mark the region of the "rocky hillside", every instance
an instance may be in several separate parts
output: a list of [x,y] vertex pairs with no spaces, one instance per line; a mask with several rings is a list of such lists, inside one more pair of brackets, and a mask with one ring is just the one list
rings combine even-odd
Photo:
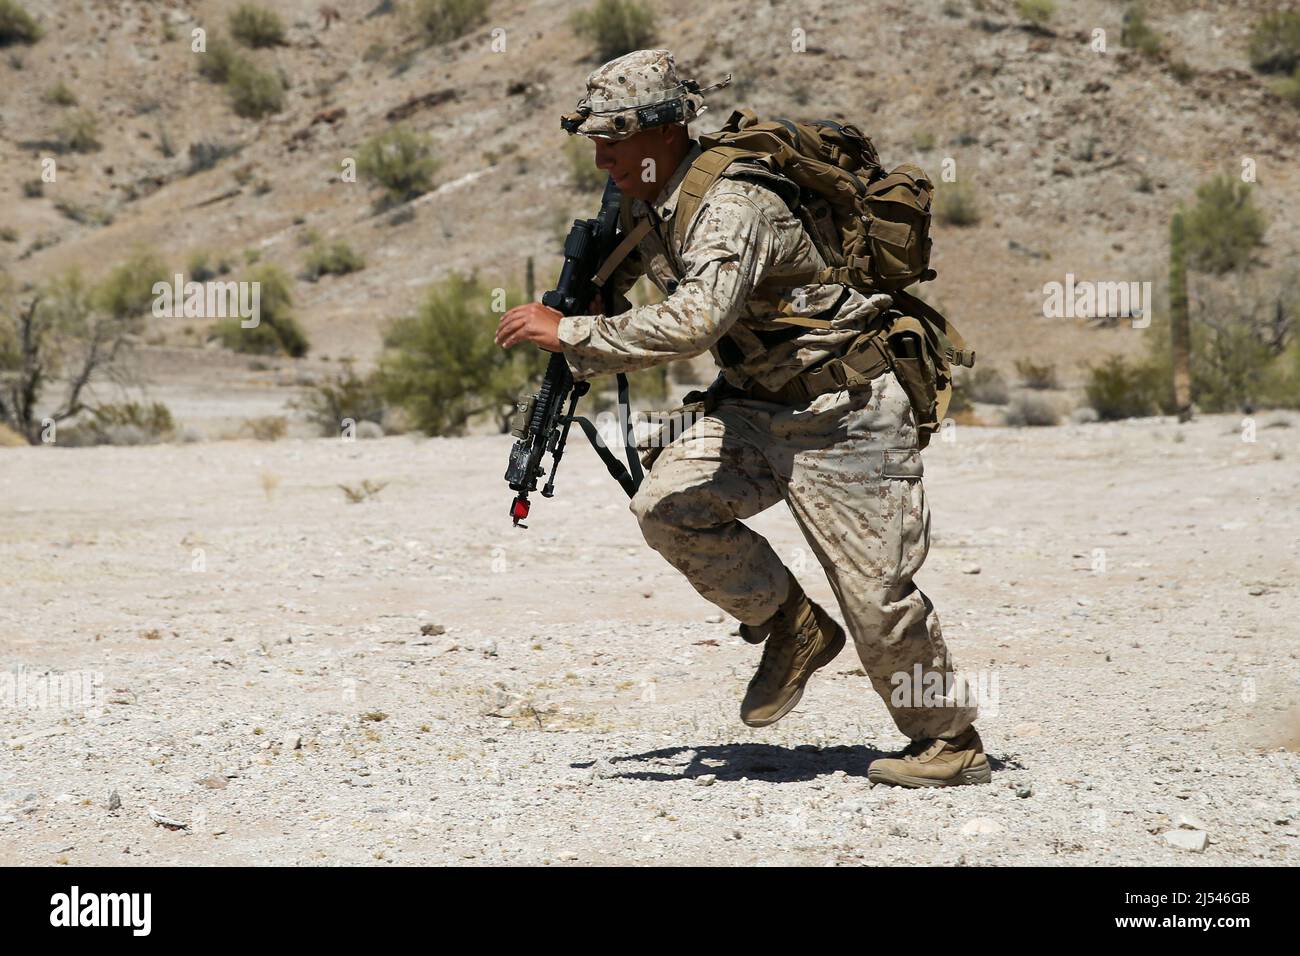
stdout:
[[[574,104],[597,59],[567,23],[573,4],[546,0],[492,3],[487,22],[460,40],[431,46],[420,41],[401,0],[266,0],[287,26],[286,44],[248,54],[289,82],[282,111],[259,121],[236,116],[223,87],[200,76],[190,37],[195,26],[225,36],[233,0],[45,0],[25,4],[45,31],[39,42],[0,51],[1,266],[21,281],[38,281],[75,266],[96,277],[136,246],[153,247],[178,271],[200,249],[242,264],[249,249],[297,274],[308,232],[347,240],[368,259],[362,271],[296,287],[297,312],[318,355],[374,358],[384,320],[410,310],[424,285],[455,269],[520,281],[526,256],[538,256],[540,285],[550,281],[565,220],[593,207],[595,197],[573,188],[557,116]],[[1042,317],[1042,285],[1066,278],[1164,282],[1168,214],[1204,178],[1254,160],[1271,225],[1265,257],[1280,263],[1300,249],[1300,169],[1292,158],[1300,117],[1247,64],[1246,45],[1253,23],[1274,3],[1151,0],[1146,20],[1167,43],[1165,57],[1126,51],[1119,44],[1124,4],[1084,0],[1061,3],[1046,28],[1030,28],[1010,0],[887,0],[871,3],[654,2],[659,45],[673,49],[684,73],[710,82],[731,71],[737,82],[714,98],[695,131],[713,130],[739,105],[767,114],[853,120],[874,138],[886,163],[917,161],[938,177],[947,159],[977,203],[978,223],[937,226],[934,255],[939,277],[925,293],[953,316],[981,354],[1004,366],[1018,356],[1057,362],[1068,379],[1099,354],[1137,347],[1129,329]],[[434,188],[397,214],[374,212],[372,188],[340,179],[342,165],[364,141],[400,120],[431,135],[441,162]],[[201,357],[202,335],[177,320],[158,320],[150,338],[156,377],[183,375],[228,359]],[[98,151],[59,153],[60,131],[78,110],[98,119]],[[26,187],[52,155],[58,179],[34,197]],[[76,104],[51,102],[60,83]],[[804,31],[806,49],[792,51],[794,30]]]

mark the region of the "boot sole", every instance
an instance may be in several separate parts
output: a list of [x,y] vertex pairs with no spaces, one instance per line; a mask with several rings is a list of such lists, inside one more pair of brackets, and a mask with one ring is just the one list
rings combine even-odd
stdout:
[[835,638],[825,651],[815,659],[810,670],[791,698],[773,715],[765,719],[757,720],[747,718],[742,715],[742,722],[751,727],[765,727],[775,723],[792,711],[799,702],[809,679],[818,670],[830,663],[844,648],[846,641],[844,630],[837,625]]
[[969,768],[960,772],[953,779],[941,780],[873,770],[869,768],[867,776],[869,782],[877,784],[889,784],[908,787],[937,787],[986,784],[991,782],[991,768],[986,764],[980,767]]

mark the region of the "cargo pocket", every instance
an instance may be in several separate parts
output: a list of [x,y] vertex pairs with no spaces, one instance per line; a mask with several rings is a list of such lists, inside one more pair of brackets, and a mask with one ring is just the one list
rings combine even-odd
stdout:
[[[662,418],[658,425],[649,429],[644,439],[638,441],[637,447],[644,470],[649,471],[665,447],[677,440],[700,417],[707,413],[705,400],[687,402],[673,409],[660,413]],[[688,399],[704,393],[691,391],[686,397]]]
[[889,543],[889,552],[894,560],[890,582],[892,588],[909,579],[915,564],[919,536],[924,534],[924,528],[918,528],[916,511],[918,501],[924,501],[919,479],[923,477],[923,462],[918,449],[890,449],[883,453],[881,481],[888,489],[888,499],[896,510],[889,528],[894,540]]

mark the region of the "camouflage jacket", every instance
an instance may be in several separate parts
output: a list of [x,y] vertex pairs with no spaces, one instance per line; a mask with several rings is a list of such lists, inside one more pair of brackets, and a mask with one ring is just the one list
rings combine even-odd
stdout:
[[[636,198],[630,202],[635,223],[649,215],[654,226],[608,280],[607,307],[611,312],[643,272],[667,296],[659,303],[631,307],[617,315],[566,316],[559,324],[559,339],[571,370],[577,379],[635,370],[709,351],[730,382],[743,389],[753,383],[776,390],[803,369],[842,352],[876,313],[892,304],[887,295],[866,296],[838,284],[798,286],[781,278],[825,266],[824,260],[779,193],[796,188],[785,178],[757,164],[735,164],[705,193],[680,249],[672,248],[671,220],[687,170],[701,150],[696,142],[651,206]],[[805,329],[775,322],[782,299],[795,302],[794,315],[832,318],[832,329]]]

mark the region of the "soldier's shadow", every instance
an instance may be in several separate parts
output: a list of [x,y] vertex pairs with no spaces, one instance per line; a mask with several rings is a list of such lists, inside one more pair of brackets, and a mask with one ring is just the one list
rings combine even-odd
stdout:
[[761,743],[734,743],[728,744],[672,747],[610,758],[610,763],[621,772],[610,775],[616,778],[651,781],[676,781],[713,775],[720,781],[730,781],[744,778],[780,783],[807,781],[843,770],[849,776],[865,778],[871,761],[887,753],[867,746],[838,746],[826,748],[800,747],[793,748]]
[[[687,780],[712,775],[719,781],[732,781],[744,778],[775,783],[803,782],[844,771],[847,776],[865,779],[871,762],[892,753],[861,745],[846,745],[823,748],[801,746],[793,748],[761,743],[733,743],[728,744],[668,747],[641,753],[610,757],[609,762],[618,772],[607,774],[609,778],[657,782]],[[1006,761],[987,755],[993,771],[1021,766],[1014,760]],[[590,762],[572,764],[576,767],[592,766]]]

